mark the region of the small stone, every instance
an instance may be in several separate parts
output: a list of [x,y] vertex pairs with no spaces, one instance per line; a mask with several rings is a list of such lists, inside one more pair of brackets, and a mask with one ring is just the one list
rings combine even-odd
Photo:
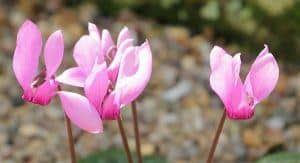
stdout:
[[262,145],[262,141],[261,137],[262,139],[261,133],[260,135],[257,131],[250,129],[246,129],[243,134],[243,140],[246,145],[250,147],[258,147]]
[[268,128],[273,129],[283,129],[284,125],[285,127],[285,123],[284,119],[278,116],[274,117],[273,117],[267,120],[266,124]]
[[176,67],[169,65],[161,65],[160,71],[159,74],[161,75],[158,75],[162,78],[162,82],[167,86],[170,86],[174,84],[175,84],[176,80],[176,79],[178,76],[178,69],[177,71]]
[[181,64],[184,70],[188,72],[192,72],[196,69],[198,69],[197,66],[197,64],[195,58],[191,56],[187,55],[185,55],[181,60]]
[[168,40],[172,42],[172,41],[179,44],[180,45],[182,45],[187,46],[189,39],[190,35],[188,30],[186,28],[177,26],[172,26],[174,27],[166,27],[165,31],[166,37]]
[[163,100],[164,100],[171,103],[176,101],[189,94],[192,90],[192,83],[188,80],[183,80],[181,81],[173,87],[163,93],[162,96]]
[[156,121],[157,117],[157,114],[159,109],[155,98],[149,97],[150,98],[146,98],[142,101],[141,106],[139,110],[141,113],[140,115],[139,113],[140,119],[141,120],[148,124],[148,123],[152,123]]
[[161,115],[160,122],[162,125],[167,125],[176,124],[178,122],[179,118],[177,114],[173,113],[169,113],[168,114],[164,114],[162,117]]
[[28,138],[29,137],[31,137],[37,135],[39,130],[36,125],[30,124],[25,124],[21,126],[20,129],[20,135],[21,135]]
[[143,156],[148,156],[154,154],[155,150],[155,146],[153,144],[149,143],[145,143],[141,144],[141,152]]

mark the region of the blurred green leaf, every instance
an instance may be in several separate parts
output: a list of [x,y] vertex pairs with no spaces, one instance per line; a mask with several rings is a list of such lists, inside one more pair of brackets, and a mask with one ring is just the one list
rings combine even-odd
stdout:
[[[127,161],[124,150],[119,149],[112,149],[104,151],[103,151],[92,154],[86,157],[79,160],[79,163],[126,163]],[[166,163],[167,161],[163,158],[161,156],[155,155],[151,155],[153,156],[148,156],[144,157],[144,162],[147,163]],[[131,156],[136,159],[135,154]]]
[[206,19],[211,20],[213,21],[218,19],[220,14],[219,7],[219,3],[216,1],[209,1],[205,6],[204,4],[203,8],[201,8],[199,12],[202,17]]
[[300,154],[298,153],[294,153],[280,152],[282,153],[277,153],[269,155],[268,155],[257,161],[257,163],[299,163],[300,161]]

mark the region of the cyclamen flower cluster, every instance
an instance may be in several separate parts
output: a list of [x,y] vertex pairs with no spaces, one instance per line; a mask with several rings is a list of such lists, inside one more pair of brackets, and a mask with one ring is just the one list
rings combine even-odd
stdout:
[[[151,76],[152,66],[152,55],[148,41],[139,46],[135,46],[128,28],[124,27],[119,34],[117,44],[115,44],[108,30],[102,30],[101,36],[95,24],[89,23],[89,35],[82,36],[75,45],[73,53],[73,57],[77,64],[77,67],[70,68],[57,77],[55,77],[55,72],[61,63],[63,55],[63,42],[62,35],[60,31],[53,33],[49,38],[45,46],[45,62],[46,68],[38,75],[36,75],[39,61],[39,54],[41,49],[42,43],[41,33],[35,24],[27,20],[21,27],[18,33],[17,44],[13,61],[13,68],[17,79],[24,91],[23,99],[29,102],[44,105],[48,104],[56,93],[59,95],[65,112],[72,122],[82,129],[92,133],[98,133],[103,132],[102,120],[115,120],[120,118],[121,108],[135,100],[142,92],[146,86]],[[85,96],[71,92],[59,90],[59,86],[58,82],[74,86],[83,88]]]
[[[136,46],[127,27],[122,28],[118,36],[117,43],[115,44],[108,30],[104,29],[100,34],[96,25],[89,23],[88,26],[89,34],[81,37],[77,42],[74,48],[73,57],[78,66],[69,68],[56,78],[55,73],[61,63],[63,58],[64,48],[63,36],[61,31],[57,31],[51,34],[46,42],[44,49],[44,67],[38,74],[39,58],[42,48],[42,38],[41,33],[35,24],[28,20],[21,27],[18,33],[16,47],[13,59],[13,69],[17,79],[23,90],[23,94],[22,98],[26,101],[41,105],[45,105],[49,104],[54,95],[58,94],[62,103],[63,109],[72,122],[81,128],[92,133],[99,133],[103,131],[102,120],[115,120],[120,118],[121,107],[134,101],[142,92],[146,86],[151,76],[152,66],[152,56],[148,41],[145,41],[141,46]],[[221,48],[216,46],[212,50],[210,56],[210,65],[211,69],[210,84],[213,90],[221,99],[225,107],[227,115],[230,119],[250,119],[254,114],[254,109],[257,104],[269,96],[269,95],[275,87],[279,76],[279,70],[278,65],[274,57],[269,51],[267,45],[260,53],[252,65],[244,83],[241,80],[239,75],[241,63],[240,54],[236,54],[233,58]],[[57,83],[60,83],[83,88],[85,96],[75,93],[60,90],[60,85]]]

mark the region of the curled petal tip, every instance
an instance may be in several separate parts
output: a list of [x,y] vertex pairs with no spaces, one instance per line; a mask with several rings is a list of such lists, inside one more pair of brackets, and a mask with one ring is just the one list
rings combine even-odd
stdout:
[[123,27],[119,34],[117,42],[117,47],[120,47],[123,41],[128,40],[126,39],[131,39],[131,34],[128,28],[126,27],[127,26]]
[[127,50],[126,53],[123,58],[120,66],[119,75],[117,81],[116,88],[116,92],[120,94],[120,98],[121,104],[127,104],[131,102],[137,98],[143,91],[148,83],[150,79],[152,71],[152,55],[151,50],[148,44],[144,44],[140,47],[133,47]]

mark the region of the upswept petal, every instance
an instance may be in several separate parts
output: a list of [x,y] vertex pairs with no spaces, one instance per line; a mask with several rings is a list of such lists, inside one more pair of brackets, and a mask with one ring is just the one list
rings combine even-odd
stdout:
[[[231,97],[234,92],[235,87],[239,86],[240,82],[241,82],[238,75],[236,75],[239,71],[239,55],[237,55],[234,59],[221,48],[216,46],[215,46],[211,52],[210,55],[210,62],[211,68],[210,83],[211,87],[213,90],[220,98],[223,102],[227,109],[228,108],[232,108],[232,102]],[[237,90],[235,91],[241,92],[241,90]]]
[[234,79],[234,85],[236,86],[239,81],[242,83],[240,77],[240,73],[241,61],[240,56],[241,54],[239,53],[235,55],[232,60],[232,64]]
[[240,104],[240,102],[244,100],[246,97],[245,90],[244,92],[243,84],[240,78],[240,70],[241,64],[240,53],[238,53],[232,58],[232,62],[233,84],[232,91],[230,96],[231,100],[231,102],[230,104],[233,109],[237,109]]
[[59,91],[58,94],[60,98],[63,108],[65,112],[72,122],[82,129],[88,132],[93,133],[101,133],[103,132],[103,128],[102,121],[100,118],[99,114],[95,108],[89,103],[88,99],[81,95],[74,93],[63,91]]
[[51,79],[46,81],[43,84],[33,90],[34,92],[34,97],[33,97],[31,102],[36,104],[43,105],[48,105],[51,101],[51,100],[56,93],[58,87],[58,83],[54,80]]
[[212,50],[211,49],[210,58],[210,65],[212,73],[213,71],[213,70],[221,64],[223,60],[224,56],[228,56],[225,58],[231,57],[225,50],[218,46],[214,46]]
[[260,101],[264,100],[272,91],[275,87],[279,77],[279,68],[277,63],[274,57],[270,52],[269,54],[268,48],[266,45],[265,48],[256,59],[252,65],[248,74],[246,78],[244,86],[247,91],[254,99],[255,103],[257,103]]
[[101,42],[101,40],[100,36],[99,31],[96,25],[92,23],[88,23],[89,36],[90,35],[92,37],[99,43]]
[[116,89],[116,94],[120,94],[120,103],[125,105],[128,104],[137,98],[142,92],[146,86],[151,76],[152,68],[152,55],[150,47],[148,42],[147,40],[144,44],[139,47],[133,48],[136,50],[135,51],[127,53],[123,58],[121,62],[118,79],[117,78],[116,86],[115,91]]
[[76,62],[83,70],[86,75],[90,73],[95,63],[96,57],[100,55],[100,50],[97,41],[91,37],[87,35],[83,35],[76,44],[74,48],[73,56]]
[[13,69],[16,76],[17,80],[23,89],[24,91],[30,89],[31,82],[32,82],[37,72],[38,68],[39,60],[39,56],[41,51],[42,45],[42,38],[41,33],[37,26],[32,22],[30,20],[26,20],[19,29],[17,37],[16,46],[14,53],[13,60]]
[[59,30],[50,35],[45,45],[44,53],[44,57],[46,69],[47,76],[48,80],[52,76],[54,75],[62,61],[63,57],[64,49],[64,44],[62,32]]
[[114,84],[117,78],[121,61],[122,57],[127,53],[126,50],[130,47],[134,46],[133,45],[134,40],[132,39],[128,39],[121,43],[121,44],[117,51],[115,56],[113,60],[110,65],[109,64],[108,71],[109,78]]
[[109,85],[109,81],[106,69],[106,65],[104,64],[100,65],[95,66],[91,74],[86,78],[84,89],[86,96],[89,100],[94,106],[94,107],[98,109],[100,107],[101,107],[102,102],[107,92],[108,87]]
[[120,106],[120,97],[114,92],[112,92],[105,98],[102,109],[101,107],[99,111],[101,114],[101,118],[104,120],[116,120],[120,118],[120,114],[121,110]]
[[81,68],[82,67],[72,67],[74,68],[70,68],[64,71],[62,74],[55,78],[55,80],[61,83],[78,87],[84,87],[84,84],[87,77]]
[[109,56],[113,58],[114,56],[115,55],[113,49],[114,51],[115,46],[114,42],[108,30],[104,29],[102,32],[101,48],[102,52],[101,50],[101,54],[102,56],[106,56],[110,54],[111,52],[111,56]]
[[120,32],[118,36],[117,43],[117,48],[119,48],[124,41],[128,39],[132,39],[131,36],[131,34],[128,28],[126,26],[124,27],[123,28]]

